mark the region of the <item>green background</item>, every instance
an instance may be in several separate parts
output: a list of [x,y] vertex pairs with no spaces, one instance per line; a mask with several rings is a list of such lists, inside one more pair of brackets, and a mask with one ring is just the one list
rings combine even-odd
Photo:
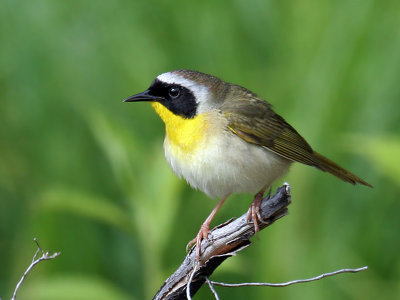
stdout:
[[[277,282],[309,277],[346,267],[370,266],[367,272],[342,275],[316,282],[284,288],[251,287],[235,289],[217,288],[221,299],[400,299],[400,155],[400,2],[371,0],[308,1],[148,1],[23,1],[1,0],[0,5],[0,297],[8,299],[36,249],[32,239],[37,237],[43,248],[50,251],[61,251],[62,255],[53,261],[40,263],[20,289],[19,299],[149,299],[182,260],[186,243],[195,236],[201,223],[217,203],[200,192],[191,189],[174,175],[165,162],[162,148],[164,126],[148,104],[121,103],[123,99],[147,88],[155,76],[166,71],[181,68],[200,70],[247,87],[272,103],[277,111],[303,135],[314,148],[374,185],[374,189],[349,185],[309,167],[294,164],[289,175],[275,183],[274,189],[285,180],[292,185],[293,202],[288,216],[259,234],[251,247],[219,268],[211,279],[228,282],[268,281]],[[228,200],[214,224],[243,213],[253,198],[249,195],[239,195]],[[212,299],[210,291],[204,286],[196,299]]]

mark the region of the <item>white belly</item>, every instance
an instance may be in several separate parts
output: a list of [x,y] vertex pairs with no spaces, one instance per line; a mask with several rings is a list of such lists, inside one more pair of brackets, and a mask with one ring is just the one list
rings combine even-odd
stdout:
[[250,193],[254,194],[261,190],[263,186],[268,186],[275,180],[287,171],[292,162],[262,147],[248,143],[243,140],[228,130],[222,130],[219,132],[213,132],[212,137],[205,138],[200,146],[190,153],[184,153],[178,148],[170,143],[167,136],[164,142],[164,147],[166,159],[171,166],[174,172],[179,176],[183,176],[191,186],[202,191],[212,198],[217,197],[221,198],[234,193]]

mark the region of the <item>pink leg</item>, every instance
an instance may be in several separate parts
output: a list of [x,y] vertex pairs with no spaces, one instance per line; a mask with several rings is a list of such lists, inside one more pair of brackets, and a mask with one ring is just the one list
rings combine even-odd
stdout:
[[187,252],[188,250],[192,245],[196,244],[197,250],[196,259],[199,260],[201,253],[201,243],[203,239],[207,239],[210,229],[210,225],[213,219],[229,195],[228,195],[223,198],[220,201],[207,218],[201,226],[199,231],[196,237],[187,244],[186,248]]
[[261,201],[262,203],[263,196],[268,186],[269,185],[265,185],[255,196],[253,201],[250,206],[248,211],[247,218],[248,222],[252,221],[254,225],[255,234],[256,233],[260,230],[259,229],[258,221],[262,219],[259,213],[260,207]]

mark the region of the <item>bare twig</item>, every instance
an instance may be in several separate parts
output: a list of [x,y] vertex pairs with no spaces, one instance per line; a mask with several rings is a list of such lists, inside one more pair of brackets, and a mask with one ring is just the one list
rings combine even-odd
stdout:
[[211,282],[209,278],[206,278],[206,281],[209,286],[210,289],[214,295],[214,296],[216,300],[220,300],[220,299],[215,289],[212,280]]
[[233,284],[211,281],[211,285],[216,285],[226,287],[234,287],[253,286],[257,286],[280,287],[284,287],[289,286],[295,284],[315,281],[328,277],[343,273],[355,273],[367,270],[368,266],[358,268],[354,269],[342,269],[327,273],[324,273],[320,275],[311,278],[295,280],[282,283],[243,283]]
[[192,300],[191,295],[190,287],[193,280],[193,278],[195,274],[199,267],[199,263],[197,262],[196,262],[192,272],[190,275],[187,286],[186,293],[187,300]]
[[[34,268],[33,267],[42,261],[46,260],[50,260],[55,258],[61,254],[62,253],[58,252],[51,254],[48,252],[44,252],[40,246],[36,238],[34,238],[34,242],[35,242],[38,248],[35,253],[33,257],[32,262],[29,266],[24,273],[22,277],[16,286],[16,287],[14,291],[13,296],[11,300],[16,300],[16,295],[21,285],[30,271]],[[37,257],[40,252],[42,253],[42,256],[38,258]]]

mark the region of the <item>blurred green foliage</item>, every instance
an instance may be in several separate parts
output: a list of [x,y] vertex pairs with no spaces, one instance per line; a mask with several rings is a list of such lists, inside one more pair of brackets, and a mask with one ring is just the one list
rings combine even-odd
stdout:
[[[35,251],[34,236],[46,250],[63,252],[56,260],[40,264],[26,280],[18,299],[149,299],[182,260],[186,243],[195,236],[200,224],[217,202],[193,190],[170,171],[162,155],[163,125],[148,105],[121,103],[123,99],[146,88],[158,73],[180,68],[196,69],[245,86],[269,101],[318,150],[373,184],[375,188],[355,187],[308,167],[296,165],[285,179],[292,184],[293,200],[289,215],[262,233],[251,248],[227,262],[214,274],[213,279],[230,282],[261,281],[278,282],[311,276],[344,267],[370,266],[369,271],[354,275],[343,275],[317,282],[285,288],[217,288],[222,299],[400,299],[400,202],[398,198],[400,190],[400,2],[395,0],[283,1],[274,0],[236,1],[93,1],[25,1],[1,0],[0,8],[0,295],[7,300]],[[230,198],[215,221],[220,222],[245,211],[252,196],[240,195]],[[197,299],[212,298],[210,292],[204,287]]]

